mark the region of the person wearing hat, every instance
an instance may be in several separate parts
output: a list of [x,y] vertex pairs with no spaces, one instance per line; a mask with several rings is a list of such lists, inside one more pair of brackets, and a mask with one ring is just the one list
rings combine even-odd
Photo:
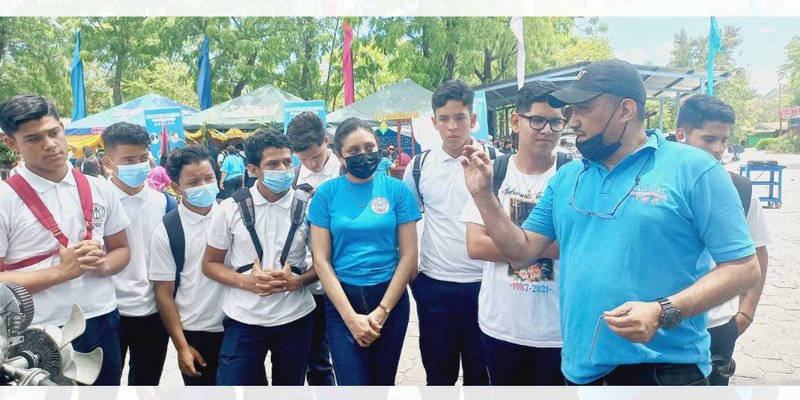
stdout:
[[646,89],[639,73],[631,64],[617,59],[589,63],[569,85],[551,94],[551,106],[572,105],[571,128],[577,133],[577,146],[584,160],[566,164],[552,180],[521,229],[508,218],[492,193],[492,168],[487,155],[474,146],[465,146],[463,164],[467,186],[486,224],[487,233],[512,265],[522,265],[539,257],[551,243],[558,240],[561,264],[560,298],[563,341],[562,370],[569,384],[596,385],[707,385],[711,367],[705,311],[755,286],[761,274],[737,192],[721,164],[706,152],[666,140],[660,132],[644,130]]

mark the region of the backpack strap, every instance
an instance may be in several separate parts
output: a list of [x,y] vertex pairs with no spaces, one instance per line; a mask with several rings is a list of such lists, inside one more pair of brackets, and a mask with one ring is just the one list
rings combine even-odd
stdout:
[[293,188],[296,188],[297,186],[298,181],[301,168],[301,165],[299,165],[294,167],[294,179],[292,185]]
[[185,235],[177,207],[173,209],[166,213],[162,219],[168,238],[170,248],[176,267],[173,296],[176,296],[180,282],[180,277],[184,267],[185,259]]
[[[291,225],[280,256],[280,265],[283,266],[287,260],[290,249],[299,226],[305,221],[306,209],[309,200],[302,201],[300,196],[295,196],[293,203],[293,207],[291,210]],[[299,268],[292,265],[291,268],[292,272],[301,276],[302,272]]]
[[561,152],[557,152],[556,166],[556,170],[560,169],[562,166],[569,162],[573,160],[573,155],[569,153]]
[[[54,236],[61,246],[67,247],[70,241],[61,230],[54,218],[37,193],[21,175],[16,174],[5,181],[17,194],[23,201],[37,220]],[[93,223],[93,205],[90,185],[86,177],[73,167],[72,172],[77,187],[86,230],[84,240],[92,239]],[[50,252],[14,263],[4,264],[5,270],[12,270],[27,267],[43,261],[51,256],[59,254],[60,247]]]
[[736,189],[740,198],[741,203],[746,217],[748,215],[752,197],[752,193],[753,185],[751,181],[747,178],[741,175],[729,172],[729,174]]
[[493,166],[493,181],[492,190],[496,197],[498,196],[500,188],[506,176],[508,167],[510,160],[511,154],[505,154],[495,159]]
[[418,155],[416,155],[412,161],[412,174],[417,192],[421,202],[422,202],[423,196],[420,190],[419,184],[421,176],[421,170],[424,163],[430,151],[431,150],[426,150]]
[[[244,224],[249,233],[257,254],[259,261],[261,261],[263,257],[263,250],[255,228],[255,221],[254,204],[250,192],[248,188],[241,188],[235,192],[232,196],[234,200],[237,204]],[[237,267],[237,272],[242,273],[246,272],[252,269],[253,264]]]
[[176,209],[177,205],[177,203],[176,199],[168,194],[167,192],[163,192],[164,195],[166,200],[165,213],[166,214],[170,212],[175,209]]

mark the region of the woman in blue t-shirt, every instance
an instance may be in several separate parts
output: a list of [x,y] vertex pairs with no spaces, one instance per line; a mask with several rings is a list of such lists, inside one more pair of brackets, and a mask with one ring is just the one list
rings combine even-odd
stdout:
[[377,173],[382,174],[386,174],[384,175],[390,176],[390,169],[393,165],[393,162],[389,158],[388,150],[382,149],[380,152],[380,160],[377,169]]
[[314,264],[326,293],[327,332],[338,385],[393,385],[409,318],[409,301],[406,288],[417,272],[417,245],[416,222],[421,216],[412,194],[402,181],[375,172],[380,160],[376,137],[369,125],[355,117],[344,121],[336,130],[333,149],[346,170],[346,174],[325,183],[317,189],[309,210],[310,236]]

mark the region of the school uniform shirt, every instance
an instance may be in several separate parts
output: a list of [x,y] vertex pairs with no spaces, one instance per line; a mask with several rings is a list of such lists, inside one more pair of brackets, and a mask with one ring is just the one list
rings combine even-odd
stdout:
[[[318,172],[314,172],[304,166],[301,165],[297,180],[297,185],[307,183],[316,189],[325,182],[339,176],[340,175],[341,163],[332,150],[328,149],[328,159],[321,170]],[[308,287],[313,295],[323,295],[324,293],[321,282],[318,281]],[[307,265],[313,265],[311,250],[308,248],[306,261]],[[311,201],[314,201],[312,196]]]
[[[223,301],[223,312],[229,317],[241,323],[270,327],[287,324],[305,316],[315,308],[315,303],[307,287],[291,292],[276,293],[263,297],[244,289],[228,286]],[[250,190],[254,206],[255,226],[263,252],[261,266],[263,270],[281,270],[280,256],[291,225],[290,214],[294,190],[290,189],[285,196],[274,203],[267,201],[257,189],[258,185],[254,185]],[[217,249],[228,251],[229,265],[232,269],[253,263],[257,256],[251,237],[244,224],[238,205],[233,199],[229,198],[220,203],[218,211],[214,214],[207,236],[208,245]],[[297,230],[291,245],[287,260],[289,264],[303,271],[307,269],[306,256],[308,228],[306,224],[301,224]],[[252,273],[252,269],[243,274],[248,275]]]
[[130,250],[130,262],[121,272],[113,276],[112,280],[116,288],[117,302],[120,314],[127,317],[141,317],[151,315],[157,312],[154,287],[148,276],[149,264],[150,241],[155,228],[162,223],[167,204],[165,195],[146,186],[138,193],[132,196],[128,195],[110,181],[109,182],[120,199],[121,204],[127,215],[132,216],[130,225],[126,229]]
[[[771,243],[767,226],[766,219],[762,211],[760,201],[755,190],[752,193],[749,209],[746,218],[751,237],[756,248],[767,246]],[[737,313],[739,309],[739,296],[734,296],[733,298],[722,304],[708,311],[708,328],[714,328],[728,323]],[[716,267],[715,263],[712,267]]]
[[[180,277],[180,282],[175,299],[183,331],[222,332],[224,315],[221,300],[225,293],[225,286],[205,276],[202,271],[202,264],[208,233],[212,228],[212,216],[219,211],[219,207],[215,202],[207,215],[200,215],[190,210],[182,203],[177,207],[184,235],[184,265]],[[151,242],[149,280],[154,281],[175,281],[176,267],[165,225],[162,223],[156,227]]]
[[422,194],[422,202],[415,184],[412,167],[406,167],[403,179],[417,201],[418,205],[424,208],[425,218],[421,242],[419,271],[434,279],[448,282],[469,283],[480,282],[483,272],[484,261],[471,259],[466,251],[466,224],[460,221],[460,212],[464,209],[467,199],[472,198],[466,187],[463,168],[460,162],[460,157],[452,158],[440,148],[434,148],[428,153],[420,170],[419,189]]
[[[557,348],[562,346],[558,297],[559,260],[539,259],[527,265],[512,267],[509,263],[485,261],[479,297],[478,322],[483,333],[496,339],[523,346],[546,348]],[[533,175],[525,175],[518,170],[515,163],[516,154],[509,159],[507,172],[498,193],[498,197],[504,210],[518,226],[525,220],[542,195],[550,178],[556,174],[556,163],[548,170],[541,174]],[[461,222],[486,226],[474,201],[470,196],[461,215]]]
[[[63,325],[68,319],[74,302],[80,305],[87,319],[107,314],[117,307],[114,286],[111,279],[88,272],[79,277],[32,294],[36,312],[33,321],[34,325]],[[0,255],[8,265],[57,249],[60,243],[34,216],[18,195],[6,184],[0,184]],[[35,191],[53,216],[59,227],[69,240],[71,246],[84,239],[86,230],[75,179],[70,169],[61,182],[54,183],[35,174],[23,166],[18,170]],[[130,222],[121,205],[119,198],[108,182],[87,175],[91,190],[93,206],[93,224],[92,239],[103,243],[104,237],[116,234],[126,228]],[[61,260],[57,254],[37,263],[17,271],[37,271],[57,266]]]

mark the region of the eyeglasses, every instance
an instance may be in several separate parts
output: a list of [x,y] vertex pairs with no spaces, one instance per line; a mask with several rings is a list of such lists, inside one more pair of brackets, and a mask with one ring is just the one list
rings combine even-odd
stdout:
[[642,166],[636,176],[634,184],[626,194],[615,206],[610,213],[595,211],[584,210],[575,206],[575,196],[581,176],[589,169],[589,165],[588,161],[584,160],[584,169],[579,174],[572,192],[569,203],[570,207],[586,216],[597,217],[603,219],[615,219],[615,215],[618,209],[639,185],[642,173],[652,158],[654,153],[651,153]]
[[566,127],[568,120],[565,118],[559,118],[547,119],[542,117],[536,116],[528,116],[520,114],[517,114],[519,117],[527,119],[531,128],[535,130],[541,130],[545,128],[545,126],[549,124],[552,131],[557,133],[563,131]]

